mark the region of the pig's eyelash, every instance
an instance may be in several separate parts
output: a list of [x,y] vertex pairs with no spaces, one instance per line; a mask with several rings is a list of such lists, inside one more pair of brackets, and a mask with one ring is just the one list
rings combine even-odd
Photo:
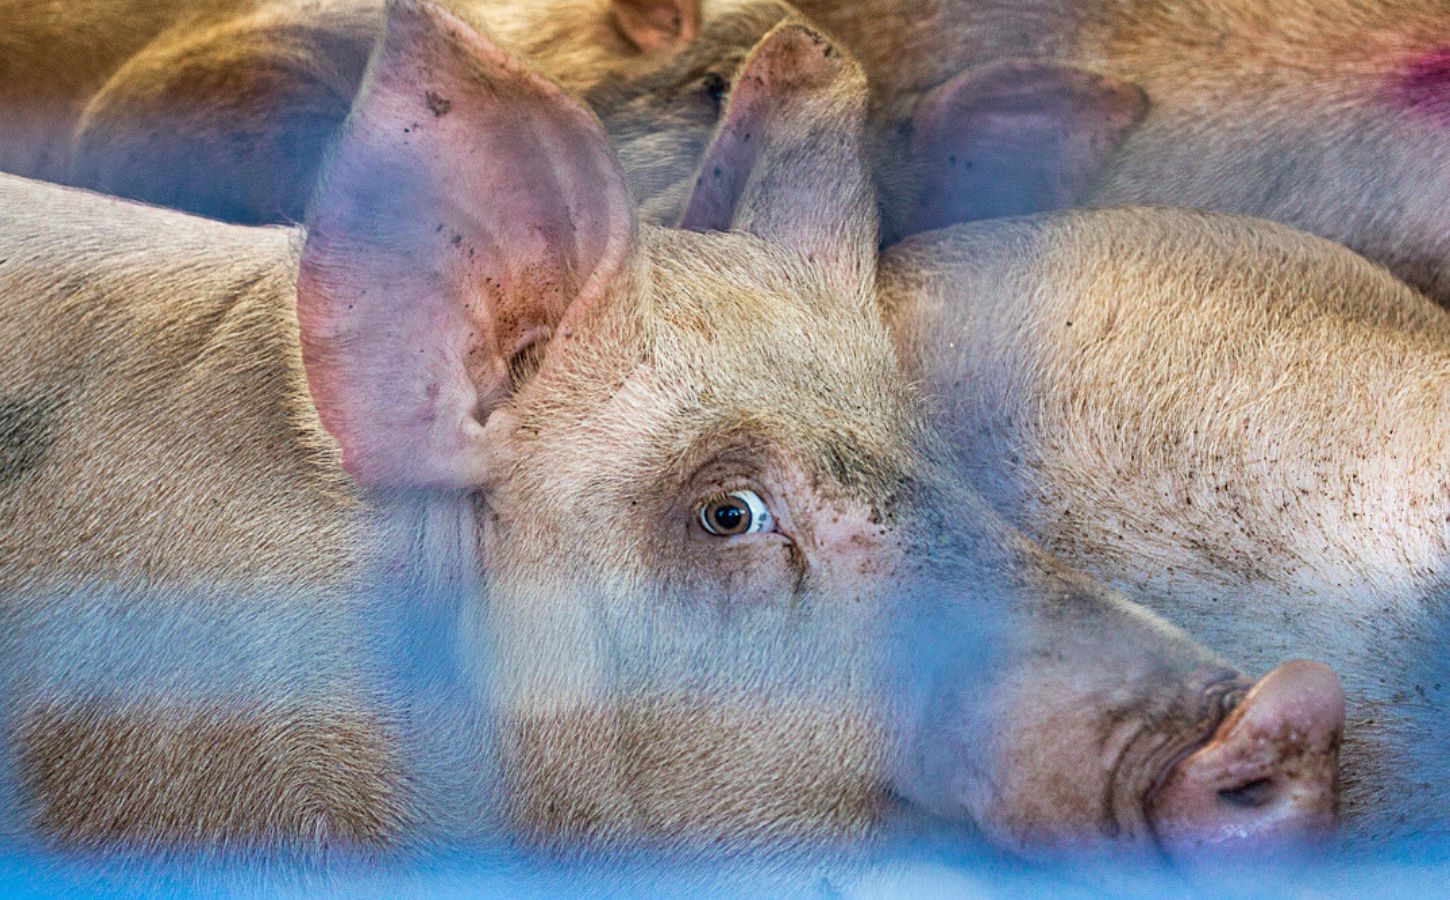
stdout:
[[716,501],[738,492],[746,491],[756,494],[769,509],[774,513],[775,501],[770,492],[761,486],[758,482],[749,478],[741,477],[719,482],[707,486],[705,490],[699,493],[699,499],[697,505]]

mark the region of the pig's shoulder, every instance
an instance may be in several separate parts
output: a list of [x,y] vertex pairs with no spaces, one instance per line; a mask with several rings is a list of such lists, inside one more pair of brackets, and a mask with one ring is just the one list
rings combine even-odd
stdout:
[[68,187],[0,174],[0,278],[7,306],[22,302],[22,296],[48,293],[66,283],[72,290],[106,291],[110,303],[142,302],[147,298],[174,292],[173,279],[186,280],[188,294],[204,293],[212,286],[220,287],[247,273],[256,278],[262,270],[289,270],[296,257],[297,229],[242,227]]

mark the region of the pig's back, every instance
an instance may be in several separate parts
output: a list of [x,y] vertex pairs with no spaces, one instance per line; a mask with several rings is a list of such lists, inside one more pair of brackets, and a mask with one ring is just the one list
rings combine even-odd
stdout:
[[345,573],[356,542],[356,504],[306,398],[296,339],[293,231],[232,226],[66,188],[0,175],[0,493],[0,591],[79,583],[165,583],[181,589],[259,585],[285,572],[287,583],[320,587]]
[[1235,588],[1264,581],[1343,596],[1354,594],[1415,602],[1450,574],[1450,426],[1450,316],[1380,268],[1342,248],[1271,222],[1179,210],[1131,209],[1082,212],[948,229],[889,252],[882,273],[883,294],[893,306],[907,360],[922,360],[922,376],[953,418],[963,454],[984,490],[1049,547],[1127,587],[1173,592],[1195,583]]

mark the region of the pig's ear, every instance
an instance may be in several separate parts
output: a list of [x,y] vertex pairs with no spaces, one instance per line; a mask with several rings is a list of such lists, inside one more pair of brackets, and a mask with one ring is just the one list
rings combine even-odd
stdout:
[[615,27],[642,52],[649,53],[684,46],[693,42],[698,30],[700,16],[698,0],[611,0],[610,5]]
[[796,21],[779,24],[759,42],[737,74],[719,129],[703,160],[697,183],[680,221],[680,227],[698,231],[741,230],[797,249],[829,272],[845,274],[853,288],[863,269],[874,263],[878,217],[864,149],[864,127],[868,93],[865,77],[858,64],[817,32]]
[[611,292],[631,257],[635,215],[621,172],[597,119],[554,84],[523,65],[461,19],[425,0],[394,0],[366,79],[309,211],[298,285],[298,315],[303,358],[311,392],[323,423],[342,446],[344,467],[361,483],[371,486],[467,488],[485,481],[484,420],[509,392],[509,363],[517,354]]
[[888,240],[964,221],[1028,213],[1070,205],[1079,199],[1092,179],[1145,114],[1148,100],[1140,88],[1102,75],[1048,61],[1006,60],[965,71],[921,98],[906,128],[906,195],[891,198],[885,234]]

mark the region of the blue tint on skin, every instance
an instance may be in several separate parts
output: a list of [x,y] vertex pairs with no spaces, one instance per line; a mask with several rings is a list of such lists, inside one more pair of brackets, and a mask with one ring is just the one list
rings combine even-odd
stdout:
[[760,896],[816,898],[885,897],[931,898],[1022,897],[1083,898],[1107,896],[1157,898],[1240,896],[1267,897],[1379,897],[1442,896],[1450,879],[1450,847],[1401,849],[1366,860],[1228,872],[1207,890],[1192,887],[1168,872],[1126,866],[1056,869],[941,849],[934,841],[923,841],[881,855],[849,876],[812,873],[810,863],[788,873],[776,862],[754,866],[741,860],[720,865],[666,866],[637,861],[584,865],[516,860],[503,854],[434,860],[426,864],[383,867],[335,866],[325,874],[314,869],[263,866],[179,867],[170,870],[119,865],[97,868],[76,861],[0,855],[0,897],[10,898],[373,897],[627,898]]

